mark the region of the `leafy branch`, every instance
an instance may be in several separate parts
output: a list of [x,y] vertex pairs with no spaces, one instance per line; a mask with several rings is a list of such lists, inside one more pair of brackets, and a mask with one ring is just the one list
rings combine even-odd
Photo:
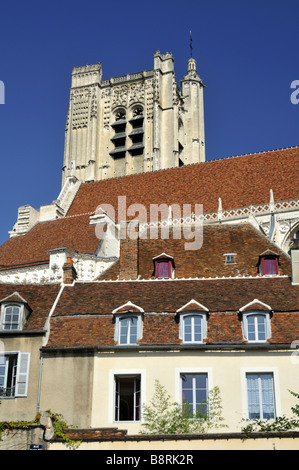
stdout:
[[171,398],[166,389],[157,379],[155,382],[155,392],[149,406],[144,404],[143,413],[143,420],[141,434],[182,434],[205,433],[211,428],[216,428],[226,426],[223,424],[221,400],[219,387],[215,387],[209,392],[207,401],[203,401],[200,408],[194,414],[188,402],[184,402],[183,405],[171,401]]

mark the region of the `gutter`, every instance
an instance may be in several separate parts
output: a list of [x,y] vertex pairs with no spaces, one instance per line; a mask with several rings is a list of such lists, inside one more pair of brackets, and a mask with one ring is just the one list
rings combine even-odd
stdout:
[[267,344],[263,345],[253,344],[222,344],[185,346],[169,344],[171,345],[164,344],[152,345],[120,346],[96,346],[92,345],[80,346],[42,347],[40,353],[55,352],[61,351],[62,352],[94,352],[99,351],[108,352],[119,352],[123,351],[125,352],[132,351],[141,353],[145,351],[175,350],[179,352],[194,350],[201,351],[236,350],[238,351],[243,350],[260,350],[264,351],[271,350],[289,350],[291,346],[291,342],[286,344]]
[[[65,285],[63,284],[62,284],[54,302],[52,306],[47,319],[45,323],[45,328],[44,332],[45,338],[43,342],[44,347],[45,346],[48,340],[50,331],[50,319],[54,312],[61,295],[64,289]],[[37,408],[37,413],[39,413],[40,407],[41,382],[42,374],[43,361],[43,357],[44,356],[40,355],[40,363],[39,382],[38,387]],[[43,349],[42,347],[41,350]]]

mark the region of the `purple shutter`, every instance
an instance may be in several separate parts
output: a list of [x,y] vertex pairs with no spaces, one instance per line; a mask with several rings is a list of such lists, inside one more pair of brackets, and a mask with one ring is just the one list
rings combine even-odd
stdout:
[[269,275],[278,274],[277,263],[277,259],[275,258],[266,258],[262,261],[264,261],[264,273],[265,275]]
[[157,277],[160,278],[168,278],[170,277],[169,270],[169,261],[159,261],[157,264],[158,271],[157,273]]

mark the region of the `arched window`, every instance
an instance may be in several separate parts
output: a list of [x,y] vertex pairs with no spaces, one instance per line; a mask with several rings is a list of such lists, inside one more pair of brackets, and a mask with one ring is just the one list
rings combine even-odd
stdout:
[[122,108],[115,111],[115,120],[112,126],[115,132],[113,137],[111,139],[114,145],[114,149],[110,153],[113,157],[118,158],[125,157],[126,147],[126,128],[127,124],[126,115],[126,111]]
[[190,313],[191,314],[186,314],[182,315],[181,322],[182,320],[182,338],[184,343],[202,343],[205,335],[206,326],[205,323],[206,319],[206,315]]
[[119,320],[118,333],[119,337],[119,341],[118,341],[120,345],[128,345],[137,344],[138,335],[140,327],[139,324],[139,320],[138,316],[126,316],[124,317],[120,317]]
[[3,331],[4,330],[18,330],[22,328],[22,322],[23,306],[16,304],[8,304],[3,306],[2,315],[2,319],[1,323]]
[[204,312],[188,311],[190,312],[179,313],[180,323],[180,337],[183,343],[202,343],[206,336],[207,326],[207,314]]
[[136,106],[133,111],[133,115],[129,122],[130,122],[131,126],[131,131],[129,134],[131,141],[131,145],[128,150],[132,156],[137,156],[143,154],[144,146],[144,133],[143,124],[144,120],[143,109],[141,106]]
[[264,312],[251,312],[249,313],[243,314],[243,328],[244,336],[248,342],[265,342],[270,336],[270,315],[268,312],[262,313]]

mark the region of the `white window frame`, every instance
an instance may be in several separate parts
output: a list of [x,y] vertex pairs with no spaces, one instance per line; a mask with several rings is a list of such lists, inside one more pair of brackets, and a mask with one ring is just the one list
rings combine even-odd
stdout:
[[[183,343],[186,344],[199,344],[203,343],[204,338],[206,338],[207,330],[207,315],[205,312],[189,311],[190,312],[185,312],[180,314],[180,324],[179,329],[180,339],[182,339]],[[185,319],[188,317],[196,317],[201,319],[201,340],[195,340],[194,321],[192,321],[191,328],[191,337],[192,335],[191,341],[187,341],[185,338]]]
[[[127,346],[136,345],[138,340],[142,337],[142,315],[138,313],[125,313],[127,314],[120,315],[116,315],[115,320],[115,339],[119,345],[123,346]],[[127,342],[121,344],[120,339],[121,341],[121,329],[122,331],[121,321],[127,319],[133,319],[131,318],[136,318],[137,322],[137,333],[136,342],[130,342],[130,330],[131,326],[129,322],[129,324],[127,334]]]
[[225,256],[225,265],[230,265],[237,264],[236,262],[236,258],[237,254],[235,253],[226,253],[222,256]]
[[[117,418],[115,415],[115,422],[139,422],[141,418],[141,377],[139,374],[133,375],[114,375],[115,385],[115,394],[114,401],[115,405],[114,410],[116,416],[117,413]],[[134,388],[133,395],[133,418],[126,420],[120,419],[120,400],[121,396],[120,389],[120,379],[132,379],[132,384]],[[139,405],[137,405],[137,396],[137,392],[139,392],[139,401],[140,399]],[[137,417],[137,406],[139,407],[139,420]],[[136,387],[137,379],[139,383],[139,391]]]
[[132,423],[140,423],[143,421],[142,414],[142,409],[143,403],[146,403],[146,369],[111,369],[109,372],[109,378],[108,401],[108,423],[124,423],[125,421],[115,421],[115,410],[116,404],[115,400],[116,396],[116,377],[133,377],[140,376],[140,420],[136,421],[127,421],[125,422]]
[[[22,329],[24,321],[23,322],[24,316],[24,304],[23,304],[16,302],[8,302],[10,303],[5,303],[1,305],[1,314],[0,327],[2,331],[17,331]],[[10,307],[13,308],[13,307],[17,307],[19,308],[19,312],[18,316],[19,316],[18,320],[18,324],[17,328],[5,328],[6,323],[5,321],[6,313],[6,309]]]
[[253,367],[247,368],[241,368],[241,385],[242,407],[242,416],[244,420],[249,420],[249,405],[248,401],[247,380],[247,374],[263,374],[271,373],[273,376],[274,401],[275,415],[276,417],[281,416],[281,407],[280,390],[278,368],[276,367]]
[[5,362],[6,374],[6,379],[7,381],[7,376],[9,360],[10,357],[15,356],[16,358],[16,364],[12,367],[15,367],[14,378],[14,383],[15,391],[14,395],[9,397],[1,396],[1,400],[4,399],[11,399],[21,397],[26,397],[28,392],[29,373],[30,365],[30,353],[17,351],[6,351],[0,354],[0,364],[4,365]]
[[183,368],[176,368],[175,371],[175,401],[180,404],[181,408],[183,406],[182,393],[181,375],[184,374],[207,374],[207,398],[208,396],[210,391],[213,387],[213,379],[212,368],[210,368],[204,367],[206,368],[198,367],[191,367],[187,368],[185,367]]
[[182,407],[184,406],[183,399],[183,381],[182,376],[192,376],[192,389],[191,387],[192,393],[192,414],[195,415],[197,411],[196,406],[196,391],[197,391],[196,387],[196,383],[195,376],[196,376],[200,375],[205,376],[206,382],[206,388],[205,393],[206,391],[207,413],[208,411],[208,396],[209,392],[208,385],[208,374],[205,372],[194,372],[190,373],[182,373],[180,374],[181,382],[181,394],[182,398],[181,399],[182,403]]
[[[271,336],[271,335],[270,312],[260,311],[250,311],[252,312],[244,313],[242,314],[243,332],[244,338],[250,343],[265,343]],[[265,339],[258,339],[257,320],[256,316],[263,316],[265,320]],[[248,328],[248,319],[251,317],[255,317],[254,323],[255,333],[255,338],[253,339],[249,339]]]

